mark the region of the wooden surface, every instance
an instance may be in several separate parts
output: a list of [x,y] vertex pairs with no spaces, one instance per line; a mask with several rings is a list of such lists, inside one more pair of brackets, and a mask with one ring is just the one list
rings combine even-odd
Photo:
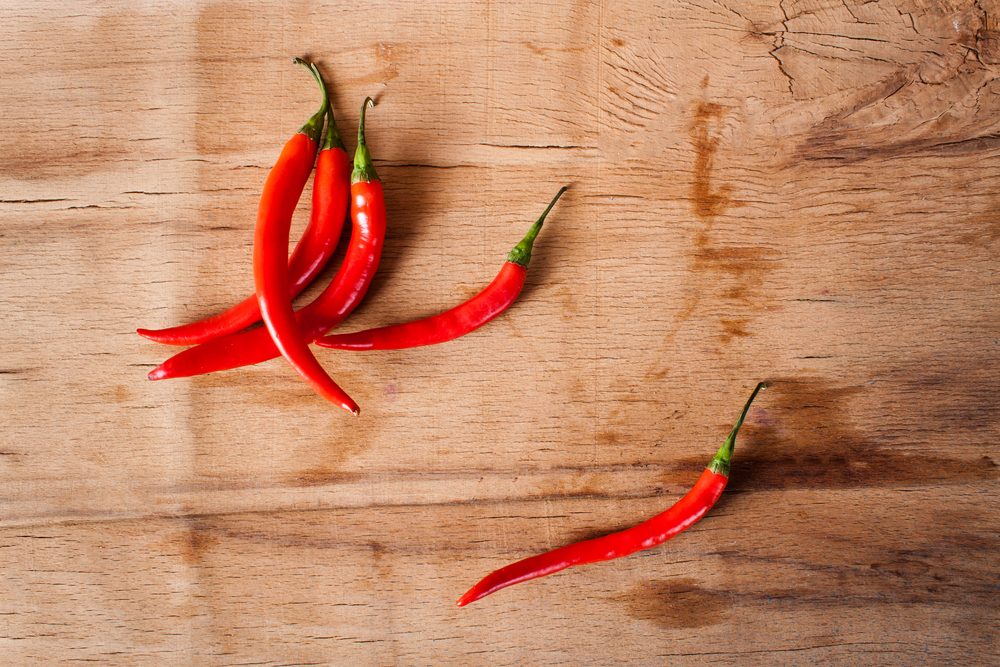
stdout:
[[[569,665],[650,664],[995,664],[998,647],[998,479],[1000,175],[1000,6],[994,1],[576,2],[170,3],[27,2],[5,2],[0,23],[0,415],[0,663],[14,665],[91,661],[106,664]],[[377,95],[368,137],[386,188],[390,227],[382,270],[350,329],[425,315],[452,305],[483,286],[560,185],[573,184],[540,236],[525,293],[512,312],[452,344],[403,352],[355,354],[321,351],[320,358],[364,409],[356,420],[322,402],[280,362],[193,380],[148,383],[143,375],[173,350],[138,339],[135,327],[172,325],[214,312],[248,293],[255,198],[281,143],[317,106],[313,83],[288,60],[299,53],[316,57],[331,80],[341,131],[350,138],[363,96]],[[673,503],[707,463],[755,381],[769,379],[739,442],[730,490],[708,519],[662,548],[509,589],[461,611],[452,603],[469,584],[510,560],[628,525]]]

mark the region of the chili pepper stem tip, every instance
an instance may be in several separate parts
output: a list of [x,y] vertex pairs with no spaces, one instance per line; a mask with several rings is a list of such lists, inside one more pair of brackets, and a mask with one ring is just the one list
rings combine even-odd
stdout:
[[366,142],[365,132],[366,110],[375,106],[374,100],[369,96],[364,101],[361,107],[358,129],[357,145],[354,160],[354,166],[351,179],[352,184],[360,182],[373,182],[379,180],[369,151]]
[[317,67],[312,63],[300,57],[294,57],[292,63],[304,66],[308,69],[319,86],[322,94],[322,100],[320,109],[299,129],[299,133],[303,134],[310,138],[314,143],[319,144],[322,134],[324,118],[326,114],[329,104],[329,100],[325,84]]
[[564,193],[568,190],[569,186],[563,186],[557,193],[550,202],[539,218],[533,224],[525,236],[508,254],[507,261],[521,266],[527,268],[530,261],[533,244],[547,216],[556,203]]
[[730,473],[731,460],[733,455],[736,438],[742,425],[755,398],[760,391],[768,385],[763,382],[759,382],[756,386],[744,405],[738,418],[731,431],[720,448],[707,467],[714,473],[728,477]]

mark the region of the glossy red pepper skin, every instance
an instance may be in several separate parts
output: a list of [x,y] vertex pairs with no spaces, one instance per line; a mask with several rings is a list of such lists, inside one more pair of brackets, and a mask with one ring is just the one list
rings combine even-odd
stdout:
[[[361,302],[378,267],[385,236],[386,221],[381,182],[352,184],[352,237],[342,265],[333,281],[316,300],[296,313],[303,339],[314,340],[342,322]],[[193,376],[260,363],[280,356],[266,329],[254,329],[249,331],[229,335],[180,352],[164,362],[149,374],[149,379],[156,380]]]
[[593,539],[579,542],[515,562],[488,575],[458,599],[457,606],[464,606],[508,586],[555,573],[574,566],[620,558],[661,544],[698,522],[716,503],[728,483],[731,460],[737,434],[756,395],[764,385],[757,385],[744,407],[733,429],[720,449],[689,492],[666,511],[628,529]]
[[[352,236],[343,262],[331,284],[311,303],[295,313],[303,340],[313,341],[344,320],[362,301],[379,266],[386,230],[386,214],[382,184],[376,178],[369,180],[355,168],[356,178],[352,177],[351,200]],[[259,363],[276,357],[280,354],[266,329],[254,329],[213,340],[178,353],[149,373],[149,379],[157,380],[192,376]]]
[[434,316],[400,324],[350,333],[327,336],[316,341],[322,347],[346,350],[395,350],[442,343],[455,339],[484,325],[499,315],[512,305],[519,295],[524,285],[533,243],[548,213],[567,188],[563,186],[525,237],[512,251],[498,274],[488,286],[469,300],[449,310]]
[[[290,225],[298,197],[293,195],[302,173],[307,178],[313,159],[306,163],[299,157],[306,152],[289,142],[265,183],[260,203],[254,245],[253,263],[256,292],[263,320],[278,350],[298,373],[319,394],[331,402],[356,415],[360,412],[359,407],[326,372],[312,353],[301,333],[290,298],[287,253]],[[305,134],[298,134],[305,142],[310,140]]]
[[[328,110],[326,141],[316,160],[310,221],[294,249],[288,262],[290,296],[294,297],[309,285],[322,270],[336,249],[347,214],[351,163],[338,134],[332,112]],[[239,331],[259,321],[261,317],[257,296],[253,294],[228,310],[196,322],[160,330],[138,329],[137,334],[156,342],[173,345],[195,345]],[[319,77],[319,72],[310,66],[315,76]]]

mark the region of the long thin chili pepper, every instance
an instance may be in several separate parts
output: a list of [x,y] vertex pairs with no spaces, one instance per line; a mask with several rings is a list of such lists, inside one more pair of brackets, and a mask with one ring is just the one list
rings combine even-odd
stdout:
[[[313,186],[311,218],[288,262],[290,293],[293,298],[313,281],[327,263],[336,248],[347,213],[349,193],[350,161],[336,127],[332,108],[328,107],[324,142],[316,162]],[[172,345],[195,345],[244,329],[260,320],[260,311],[256,294],[252,294],[238,304],[225,311],[193,323],[158,330],[138,329],[137,334],[154,341]],[[316,66],[297,59],[299,63],[307,65],[320,84],[324,99],[328,97]]]
[[618,558],[659,545],[698,522],[714,505],[727,485],[736,436],[756,395],[765,385],[760,382],[753,391],[728,437],[690,491],[668,510],[642,523],[628,529],[593,539],[579,542],[516,562],[489,574],[458,599],[457,606],[464,606],[508,586],[555,573],[570,567]]
[[326,372],[312,353],[307,342],[302,337],[291,301],[287,254],[290,226],[299,195],[311,169],[327,104],[325,99],[323,108],[303,126],[297,136],[301,136],[311,145],[311,150],[291,142],[282,153],[265,182],[259,206],[254,242],[253,263],[255,287],[262,318],[277,348],[288,362],[317,393],[333,403],[356,415],[360,412],[357,405]]
[[[375,172],[364,134],[365,110],[374,104],[369,97],[362,107],[351,189],[352,236],[343,262],[331,284],[312,302],[296,313],[302,338],[307,341],[313,341],[343,321],[361,302],[379,265],[386,229],[386,217],[382,185]],[[222,337],[177,353],[148,374],[149,379],[156,380],[192,376],[259,363],[280,356],[266,329],[255,329]]]
[[469,300],[445,312],[426,318],[395,325],[342,334],[337,334],[318,339],[316,343],[322,347],[350,350],[377,350],[400,349],[436,344],[452,340],[468,333],[484,325],[506,310],[516,299],[523,288],[534,242],[548,214],[556,202],[568,188],[562,187],[522,240],[512,249],[498,274],[488,286]]

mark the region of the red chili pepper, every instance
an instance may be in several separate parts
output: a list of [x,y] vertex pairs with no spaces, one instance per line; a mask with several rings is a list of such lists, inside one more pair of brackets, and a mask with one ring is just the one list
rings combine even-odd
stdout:
[[509,254],[499,273],[487,287],[466,302],[440,314],[414,321],[351,333],[331,335],[319,339],[315,342],[322,347],[349,350],[377,350],[400,349],[437,344],[455,339],[484,325],[506,310],[517,298],[523,287],[534,241],[551,209],[568,187],[562,187],[522,240]]
[[326,105],[324,100],[324,108],[302,127],[299,133],[286,146],[265,182],[259,206],[254,244],[253,263],[256,292],[262,318],[277,348],[293,368],[324,398],[356,415],[360,412],[356,403],[336,384],[319,363],[302,337],[291,301],[287,257],[290,225],[298,199],[312,166]]
[[[313,341],[344,320],[361,302],[379,265],[386,229],[386,218],[382,185],[375,172],[364,136],[365,110],[374,103],[368,98],[362,108],[351,189],[352,236],[343,262],[331,284],[311,303],[296,313],[302,338],[307,341]],[[257,329],[222,337],[178,353],[149,373],[149,379],[156,380],[192,376],[259,363],[278,356],[279,352],[265,329]]]
[[692,489],[668,510],[642,523],[628,529],[593,539],[579,542],[519,561],[491,573],[462,595],[457,602],[458,606],[464,606],[508,586],[555,573],[570,567],[618,558],[659,545],[698,522],[712,507],[721,495],[728,481],[731,460],[737,435],[752,402],[765,383],[759,383],[753,391],[731,432]]
[[[310,221],[293,251],[288,263],[291,297],[296,296],[315,279],[335,251],[347,213],[349,190],[350,161],[335,125],[332,108],[328,108],[325,140],[316,162]],[[243,329],[259,321],[261,316],[256,293],[228,310],[196,322],[160,330],[138,329],[137,334],[153,341],[172,345],[196,345]],[[313,65],[297,59],[302,64],[307,65],[320,84],[325,104],[327,97],[318,69]]]

